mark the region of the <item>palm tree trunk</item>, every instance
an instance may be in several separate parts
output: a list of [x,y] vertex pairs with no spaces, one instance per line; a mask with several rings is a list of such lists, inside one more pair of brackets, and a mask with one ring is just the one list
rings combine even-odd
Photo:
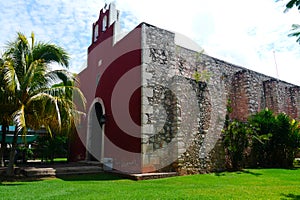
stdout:
[[0,155],[0,166],[3,167],[5,166],[4,157],[4,150],[1,144]]
[[4,157],[6,150],[6,134],[8,126],[7,122],[5,121],[7,120],[3,120],[2,123],[2,131],[1,129],[2,133],[1,145],[0,154],[0,163],[1,167],[4,167],[5,165]]
[[1,167],[4,167],[5,165],[4,154],[5,156],[6,150],[6,139],[5,141],[6,135],[6,131],[2,131],[2,138],[1,142],[0,157],[0,163]]
[[16,149],[17,145],[18,134],[17,130],[15,130],[13,139],[12,144],[11,150],[10,152],[9,163],[7,168],[6,173],[8,176],[13,176],[14,174],[14,165],[16,153]]

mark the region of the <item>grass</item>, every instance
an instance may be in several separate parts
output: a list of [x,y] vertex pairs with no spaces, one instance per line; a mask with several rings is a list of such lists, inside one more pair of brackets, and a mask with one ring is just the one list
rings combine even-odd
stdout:
[[[68,161],[68,159],[64,157],[60,158],[54,158],[52,163],[67,163]],[[39,162],[43,159],[39,158],[37,158],[35,159],[28,162]],[[44,163],[51,163],[51,160],[43,160]]]
[[0,199],[81,199],[257,199],[288,199],[295,200],[300,199],[300,169],[296,170],[274,169],[252,169],[239,172],[228,172],[213,174],[197,175],[167,178],[162,179],[139,181],[134,181],[126,179],[122,179],[116,176],[109,174],[85,175],[67,176],[59,178],[48,179],[37,181],[11,182],[2,182],[0,185]]
[[57,162],[67,162],[68,159],[66,158],[54,158],[54,160],[52,161]]

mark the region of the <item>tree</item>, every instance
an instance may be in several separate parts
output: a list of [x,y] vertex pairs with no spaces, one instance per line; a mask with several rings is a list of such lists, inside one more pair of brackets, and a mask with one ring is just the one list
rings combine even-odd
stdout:
[[286,8],[285,12],[294,7],[294,6],[297,7],[298,10],[300,10],[300,0],[291,0],[286,4]]
[[[51,136],[54,133],[61,133],[63,129],[70,129],[76,119],[82,114],[72,100],[71,94],[76,94],[84,105],[85,99],[79,88],[74,83],[77,81],[75,76],[67,71],[69,63],[69,56],[64,49],[56,45],[42,42],[35,42],[35,38],[33,32],[31,35],[31,44],[24,34],[18,32],[16,39],[8,44],[2,57],[3,60],[1,69],[3,76],[5,94],[9,97],[8,106],[6,110],[0,111],[8,114],[12,119],[16,127],[14,134],[9,163],[7,170],[7,175],[13,175],[14,171],[14,159],[17,142],[18,134],[26,135],[28,127],[35,130],[45,126]],[[53,63],[57,63],[65,68],[61,70],[52,70],[50,66]]]
[[12,113],[8,112],[5,112],[10,110],[9,102],[11,99],[7,93],[6,92],[4,85],[3,75],[2,71],[3,72],[4,60],[1,58],[0,59],[0,103],[0,124],[2,125],[1,129],[2,135],[0,153],[0,163],[1,167],[4,167],[5,163],[4,162],[4,156],[6,152],[6,147],[7,145],[6,140],[6,136],[8,129],[9,125],[9,121],[11,121],[10,116]]
[[[291,33],[287,36],[292,37],[297,37],[297,38],[296,42],[300,44],[300,25],[298,24],[293,24],[292,26]],[[300,12],[300,0],[291,0],[286,4],[286,8],[284,12],[286,12],[294,7],[296,7]]]

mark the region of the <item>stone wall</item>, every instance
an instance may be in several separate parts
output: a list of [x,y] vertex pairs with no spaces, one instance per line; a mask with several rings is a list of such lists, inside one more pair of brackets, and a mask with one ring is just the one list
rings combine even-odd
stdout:
[[[225,166],[225,155],[222,140],[222,134],[228,105],[232,108],[231,118],[246,120],[248,116],[266,107],[278,112],[285,112],[294,117],[299,117],[299,87],[267,76],[220,60],[176,45],[174,41],[175,34],[171,32],[143,23],[142,28],[142,135],[142,145],[143,171],[177,171],[182,174],[200,173],[223,170]],[[196,80],[196,74],[206,76]]]

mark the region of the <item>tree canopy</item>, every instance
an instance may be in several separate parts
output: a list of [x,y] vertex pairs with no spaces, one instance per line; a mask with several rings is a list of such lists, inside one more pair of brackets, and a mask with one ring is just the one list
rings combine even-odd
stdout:
[[300,0],[290,0],[286,5],[286,10],[284,11],[287,11],[292,8],[295,7],[299,10],[300,10]]
[[[287,35],[290,37],[297,37],[296,42],[300,44],[300,25],[298,24],[293,24],[292,26],[291,33]],[[300,0],[291,0],[286,4],[286,8],[284,12],[286,12],[293,8],[294,7],[296,7],[300,12]]]
[[[0,93],[0,108],[1,112],[0,117],[8,116],[16,126],[16,131],[14,135],[15,140],[19,134],[26,134],[28,128],[34,129],[38,129],[42,127],[46,128],[51,135],[53,132],[60,133],[62,129],[69,130],[73,123],[82,114],[78,109],[72,98],[74,94],[80,98],[80,102],[84,105],[86,100],[78,87],[76,76],[68,71],[69,61],[69,55],[64,49],[56,45],[42,42],[36,42],[33,32],[29,40],[23,33],[17,33],[17,38],[13,41],[8,43],[0,60],[0,76],[1,80]],[[51,69],[51,63],[57,63],[64,67],[64,69],[56,70]],[[11,152],[10,165],[13,164],[13,156],[14,152]],[[15,150],[16,143],[13,143],[13,147],[11,151]]]

